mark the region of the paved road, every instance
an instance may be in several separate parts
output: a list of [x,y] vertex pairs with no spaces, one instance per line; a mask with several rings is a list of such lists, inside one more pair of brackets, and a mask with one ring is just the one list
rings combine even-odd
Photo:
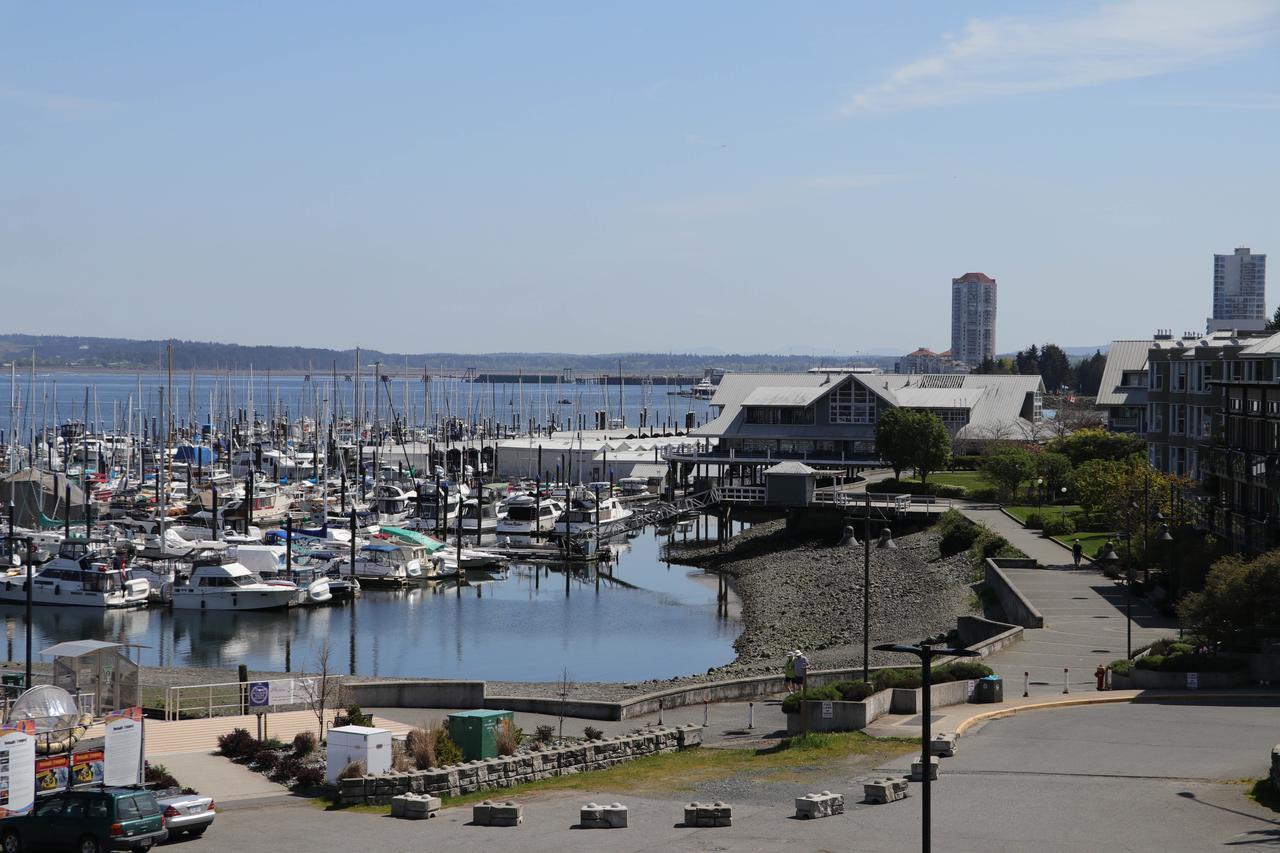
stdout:
[[[1063,687],[1064,669],[1072,692],[1096,690],[1095,668],[1126,655],[1125,593],[1098,570],[1087,564],[1079,570],[1072,568],[1070,553],[1059,545],[1022,526],[998,510],[967,508],[961,510],[966,516],[991,528],[1044,567],[1032,569],[1005,569],[1006,575],[1044,616],[1045,628],[1025,630],[1022,641],[986,660],[1005,680],[1006,693],[1021,693],[1026,672],[1033,688]],[[1133,599],[1132,644],[1134,648],[1176,633],[1176,623],[1158,615],[1145,599]]]
[[[1100,850],[1176,853],[1280,844],[1280,820],[1244,797],[1245,786],[1224,781],[1263,777],[1275,737],[1275,709],[1246,706],[1137,704],[1083,707],[1032,713],[989,723],[961,742],[957,757],[944,760],[942,777],[934,788],[934,848],[955,853],[1093,853]],[[679,826],[682,804],[690,798],[717,794],[717,783],[665,796],[638,798],[602,790],[526,798],[526,824],[516,830],[468,827],[469,809],[450,809],[436,820],[415,824],[369,814],[326,813],[296,802],[244,804],[222,813],[210,834],[193,845],[277,853],[353,850],[416,851],[428,846],[455,851],[525,851],[770,850],[857,850],[861,853],[894,853],[919,849],[920,798],[917,785],[908,800],[887,806],[854,805],[846,815],[813,822],[792,820],[791,797],[812,790],[857,791],[856,776],[845,766],[809,768],[755,783],[735,796],[735,825],[727,829],[690,830]],[[623,801],[632,809],[630,829],[592,832],[572,829],[579,806],[587,801]]]

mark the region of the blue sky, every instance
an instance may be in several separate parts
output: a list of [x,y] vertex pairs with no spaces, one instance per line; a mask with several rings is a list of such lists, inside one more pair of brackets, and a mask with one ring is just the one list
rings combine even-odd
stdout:
[[949,345],[949,278],[982,270],[1000,282],[999,349],[1049,340],[1072,346],[1202,326],[1210,307],[1211,255],[1241,245],[1279,254],[1280,2],[1125,0],[1113,3],[538,3],[0,4],[0,270],[7,331],[185,338],[420,351],[889,351]]

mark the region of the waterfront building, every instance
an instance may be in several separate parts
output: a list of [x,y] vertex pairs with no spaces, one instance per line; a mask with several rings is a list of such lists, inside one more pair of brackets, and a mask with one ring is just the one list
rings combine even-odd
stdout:
[[951,352],[953,359],[971,367],[979,365],[986,359],[994,358],[997,311],[997,281],[981,272],[970,272],[952,280],[952,311]]
[[1239,247],[1230,255],[1214,254],[1212,315],[1207,322],[1207,331],[1230,330],[1263,330],[1267,319],[1265,297],[1265,255],[1252,253],[1248,247]]
[[875,427],[885,412],[897,407],[925,410],[938,415],[955,440],[1020,439],[1032,436],[1042,419],[1043,382],[1039,376],[947,374],[887,374],[825,371],[796,374],[727,374],[710,402],[718,414],[712,421],[689,434],[703,442],[701,446],[679,448],[667,457],[684,463],[761,465],[784,459],[800,459],[812,465],[849,470],[880,465],[875,449]]

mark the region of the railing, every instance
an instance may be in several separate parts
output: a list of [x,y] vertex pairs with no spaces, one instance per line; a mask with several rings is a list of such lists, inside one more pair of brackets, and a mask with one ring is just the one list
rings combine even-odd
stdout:
[[765,501],[765,486],[727,485],[725,486],[717,486],[713,491],[713,497],[719,502],[741,502],[756,503]]
[[[260,708],[249,708],[249,685],[258,683],[227,682],[214,684],[171,686],[165,690],[165,720],[172,720],[245,714]],[[318,677],[300,677],[265,681],[269,690],[269,704],[261,707],[264,711],[296,709],[309,703],[320,688]]]

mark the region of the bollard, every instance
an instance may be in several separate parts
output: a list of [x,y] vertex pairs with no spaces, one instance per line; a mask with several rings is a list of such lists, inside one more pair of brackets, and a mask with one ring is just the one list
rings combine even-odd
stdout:
[[747,727],[749,730],[753,728],[753,717],[754,703],[749,701],[748,706],[748,716]]
[[1024,690],[1023,697],[1026,698],[1029,696],[1029,672],[1024,672]]
[[1064,685],[1063,694],[1069,694],[1068,683],[1068,668],[1064,668]]
[[658,716],[658,724],[659,726],[663,725],[663,712],[664,704],[662,699],[660,697],[659,701]]
[[705,727],[709,726],[709,702],[704,701],[704,717],[703,726]]

